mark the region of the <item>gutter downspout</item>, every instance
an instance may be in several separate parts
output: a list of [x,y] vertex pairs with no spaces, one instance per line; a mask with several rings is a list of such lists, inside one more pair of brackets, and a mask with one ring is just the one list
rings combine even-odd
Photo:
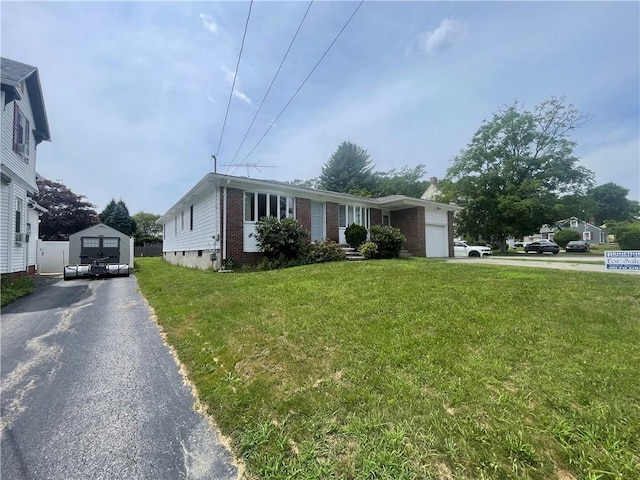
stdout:
[[223,221],[222,244],[222,255],[221,262],[226,261],[227,243],[227,188],[225,185],[223,188]]

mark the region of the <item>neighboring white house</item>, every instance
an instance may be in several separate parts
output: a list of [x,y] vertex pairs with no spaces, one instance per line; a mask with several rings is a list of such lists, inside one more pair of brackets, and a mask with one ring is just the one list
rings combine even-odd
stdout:
[[438,181],[437,177],[430,177],[430,184],[422,195],[420,199],[431,200],[435,200],[436,196],[440,194],[440,191],[437,185]]
[[33,200],[38,190],[36,182],[36,148],[43,141],[50,141],[50,134],[42,91],[37,68],[1,57],[0,62],[2,121],[1,126],[0,239],[0,273],[35,273],[37,242],[39,232],[38,223],[40,213],[46,211]]

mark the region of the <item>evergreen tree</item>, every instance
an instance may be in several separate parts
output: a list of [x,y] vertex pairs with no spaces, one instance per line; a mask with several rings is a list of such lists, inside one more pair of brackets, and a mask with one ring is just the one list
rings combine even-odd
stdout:
[[344,141],[337,149],[323,167],[319,180],[319,188],[326,190],[343,193],[348,193],[362,195],[370,195],[373,183],[372,165],[366,150],[350,142]]

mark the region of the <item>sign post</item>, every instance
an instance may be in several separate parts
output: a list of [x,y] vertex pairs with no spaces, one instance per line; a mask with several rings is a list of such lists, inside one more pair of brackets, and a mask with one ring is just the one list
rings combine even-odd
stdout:
[[629,250],[625,251],[605,251],[605,268],[608,270],[640,270],[640,250]]

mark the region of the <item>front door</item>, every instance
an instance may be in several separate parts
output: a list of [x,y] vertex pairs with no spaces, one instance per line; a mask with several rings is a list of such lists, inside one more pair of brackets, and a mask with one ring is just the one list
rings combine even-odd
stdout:
[[323,241],[325,237],[324,230],[325,223],[324,214],[324,204],[320,202],[311,202],[311,242],[319,242]]

